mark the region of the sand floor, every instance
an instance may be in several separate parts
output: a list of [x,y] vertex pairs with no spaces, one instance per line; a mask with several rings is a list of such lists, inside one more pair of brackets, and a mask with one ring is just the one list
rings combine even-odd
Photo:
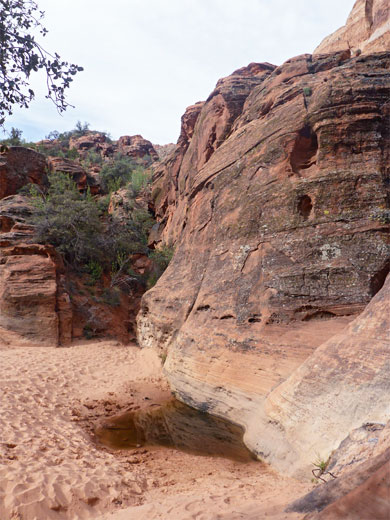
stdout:
[[264,464],[256,462],[241,463],[226,459],[192,455],[169,448],[141,448],[124,451],[112,451],[95,444],[93,437],[93,427],[101,419],[129,409],[161,402],[169,398],[169,390],[161,372],[161,361],[154,352],[120,344],[114,341],[82,342],[66,348],[20,346],[11,341],[6,344],[0,342],[0,520],[90,519],[111,520],[172,520],[263,519],[297,519],[303,516],[283,513],[284,507],[291,501],[306,492],[309,486],[277,474]]

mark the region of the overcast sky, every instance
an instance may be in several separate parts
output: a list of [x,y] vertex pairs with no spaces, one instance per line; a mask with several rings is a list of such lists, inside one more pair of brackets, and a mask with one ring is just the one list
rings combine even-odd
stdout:
[[158,145],[177,141],[180,129],[180,117],[187,106],[206,98],[213,89],[218,79],[251,62],[267,61],[279,65],[292,56],[313,51],[323,38],[344,24],[355,0],[116,0],[37,0],[39,7],[46,12],[44,23],[49,32],[43,42],[48,51],[57,51],[62,58],[82,66],[86,69],[76,77],[67,98],[75,107],[60,117],[51,102],[45,99],[41,81],[33,81],[37,99],[28,110],[16,110],[6,124],[22,129],[25,139],[37,141],[55,129],[61,131],[73,129],[77,120],[89,122],[91,128],[109,132],[115,140],[122,135],[140,134]]

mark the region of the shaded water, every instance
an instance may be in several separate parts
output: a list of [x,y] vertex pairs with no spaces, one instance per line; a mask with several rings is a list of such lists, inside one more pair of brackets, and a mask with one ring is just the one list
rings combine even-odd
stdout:
[[224,457],[244,462],[256,459],[243,443],[243,429],[227,421],[196,410],[176,400],[171,400],[165,404],[118,415],[109,418],[96,428],[95,433],[99,441],[110,448],[127,449],[142,446],[162,446],[171,447],[194,454]]

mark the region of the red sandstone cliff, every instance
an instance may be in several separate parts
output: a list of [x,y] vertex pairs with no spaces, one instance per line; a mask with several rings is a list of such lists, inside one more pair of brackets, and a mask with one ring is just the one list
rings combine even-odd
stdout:
[[368,54],[388,50],[390,46],[390,3],[386,0],[357,0],[345,25],[329,36],[315,49],[314,54],[333,52],[345,49],[350,49],[354,54],[358,53]]
[[[182,120],[182,132],[175,150],[156,170],[152,193],[160,226],[154,242],[175,243],[175,255],[166,272],[154,288],[144,295],[137,323],[140,346],[157,348],[169,354],[164,367],[174,393],[190,405],[228,418],[246,427],[245,441],[261,458],[267,458],[284,471],[306,476],[318,450],[326,457],[354,429],[369,421],[384,422],[388,420],[385,360],[390,356],[390,329],[385,317],[389,286],[383,287],[390,268],[390,50],[385,37],[381,53],[353,56],[342,44],[338,52],[299,56],[276,68],[268,64],[253,64],[220,81],[206,102],[189,107]],[[362,328],[369,315],[371,322],[371,334],[367,339]],[[345,328],[361,312],[374,296],[378,295],[366,312]],[[383,338],[374,332],[383,325]]]

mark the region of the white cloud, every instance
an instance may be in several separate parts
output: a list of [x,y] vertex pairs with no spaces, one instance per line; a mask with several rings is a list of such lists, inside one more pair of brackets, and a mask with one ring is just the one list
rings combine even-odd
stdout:
[[17,110],[7,125],[23,128],[26,139],[38,140],[53,129],[64,130],[72,129],[77,120],[88,121],[92,127],[110,132],[114,138],[127,134],[139,133],[156,143],[176,141],[179,133],[180,117],[187,106],[208,96],[218,79],[253,61],[267,61],[278,64],[293,56],[313,50],[326,35],[343,25],[353,4],[353,0],[248,0],[119,0],[111,0],[109,6],[106,0],[38,0],[39,7],[46,11],[45,24],[49,31],[45,44],[48,49],[58,51],[63,58],[84,66],[85,70],[76,77],[68,96],[69,101],[77,107],[61,118],[49,101],[42,101],[43,91],[39,84],[40,98],[27,110]]

